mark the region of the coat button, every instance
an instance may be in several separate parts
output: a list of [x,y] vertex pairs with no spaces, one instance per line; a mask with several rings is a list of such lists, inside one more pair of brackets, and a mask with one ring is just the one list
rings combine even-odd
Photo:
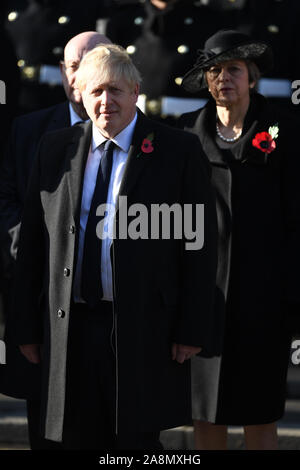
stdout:
[[75,226],[74,225],[70,225],[69,228],[69,232],[70,234],[74,234],[75,232]]
[[70,269],[68,268],[64,268],[64,276],[67,277],[70,275]]
[[188,17],[184,19],[184,23],[185,25],[189,25],[193,24],[194,20],[192,19],[194,18]]
[[268,25],[267,30],[268,28],[268,32],[274,34],[278,34],[279,32],[279,27],[277,25],[271,24],[272,25]]
[[180,86],[182,82],[183,78],[181,77],[176,77],[174,80],[176,84],[176,85]]
[[134,45],[130,45],[128,46],[127,46],[126,50],[129,55],[131,55],[135,53],[136,51],[136,47]]
[[61,46],[57,46],[52,49],[52,53],[56,56],[60,56],[63,55],[63,48]]
[[57,312],[58,319],[59,318],[64,318],[65,316],[65,312],[61,309],[60,308]]
[[141,17],[136,17],[134,20],[134,24],[137,25],[141,25],[144,21],[145,20]]
[[58,21],[58,23],[62,25],[63,24],[68,24],[70,22],[71,18],[68,16],[60,16],[57,21]]
[[15,21],[18,17],[19,15],[17,11],[13,11],[9,13],[8,16],[8,21],[11,22]]

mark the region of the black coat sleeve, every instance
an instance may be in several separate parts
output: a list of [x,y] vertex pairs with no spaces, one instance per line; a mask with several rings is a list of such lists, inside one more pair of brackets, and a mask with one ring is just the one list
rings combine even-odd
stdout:
[[287,315],[288,327],[292,333],[300,333],[300,295],[299,284],[300,278],[299,274],[300,258],[300,188],[299,184],[300,166],[299,150],[294,146],[292,136],[296,136],[299,131],[299,123],[295,118],[286,121],[287,126],[282,131],[284,134],[281,146],[283,150],[282,165],[283,170],[282,175],[283,198],[284,220],[284,286],[283,307]]

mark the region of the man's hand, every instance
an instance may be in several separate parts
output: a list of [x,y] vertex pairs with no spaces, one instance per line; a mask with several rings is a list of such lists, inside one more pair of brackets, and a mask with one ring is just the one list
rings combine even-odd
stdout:
[[172,346],[172,360],[176,360],[177,362],[181,364],[186,360],[190,359],[193,356],[201,352],[202,348],[200,347],[187,346],[185,345],[173,343]]
[[21,345],[19,346],[21,353],[25,356],[28,361],[32,363],[37,364],[41,362],[41,345],[39,344],[24,344],[26,345]]

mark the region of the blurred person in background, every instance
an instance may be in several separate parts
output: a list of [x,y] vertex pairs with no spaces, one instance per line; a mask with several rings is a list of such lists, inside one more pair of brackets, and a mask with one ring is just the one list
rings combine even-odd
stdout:
[[3,269],[6,281],[5,285],[4,310],[6,319],[5,340],[7,347],[7,364],[1,368],[0,392],[12,397],[27,399],[27,407],[30,443],[32,449],[47,448],[52,448],[55,444],[40,438],[39,431],[40,401],[40,367],[29,363],[20,352],[12,337],[11,301],[18,294],[13,287],[15,264],[19,242],[19,236],[24,203],[30,174],[34,159],[41,137],[48,132],[74,125],[89,119],[83,104],[81,94],[75,85],[76,75],[81,60],[85,53],[92,49],[98,44],[110,42],[108,38],[94,31],[88,31],[75,36],[66,45],[64,51],[64,59],[60,64],[60,71],[67,101],[39,111],[17,117],[13,124],[8,146],[1,169],[0,178],[0,222],[1,254]]

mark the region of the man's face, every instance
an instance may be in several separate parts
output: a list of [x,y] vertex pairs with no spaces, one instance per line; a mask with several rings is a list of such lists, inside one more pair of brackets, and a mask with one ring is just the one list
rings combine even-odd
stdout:
[[139,86],[137,83],[134,87],[130,87],[126,80],[123,78],[116,80],[112,78],[103,83],[99,76],[91,73],[92,79],[88,81],[86,87],[82,92],[83,103],[90,118],[104,136],[108,138],[113,138],[123,130],[133,120],[136,110],[136,106],[139,90]]

